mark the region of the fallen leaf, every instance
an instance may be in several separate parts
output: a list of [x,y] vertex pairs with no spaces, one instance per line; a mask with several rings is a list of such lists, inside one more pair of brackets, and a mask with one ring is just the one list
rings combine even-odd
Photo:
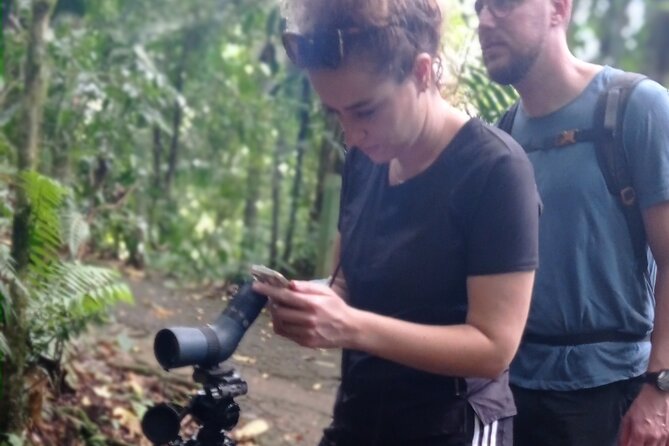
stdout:
[[133,373],[129,373],[127,377],[128,382],[127,383],[128,387],[132,390],[135,395],[139,397],[142,397],[144,393],[144,389],[138,376]]
[[171,317],[174,315],[174,311],[172,310],[167,309],[157,304],[153,303],[151,303],[152,311],[156,318],[161,319],[166,319]]
[[125,352],[129,352],[133,347],[134,346],[134,342],[129,338],[125,332],[118,335],[117,334],[116,340],[118,345],[121,349],[121,350]]
[[282,438],[284,438],[282,439],[290,444],[293,444],[298,443],[303,441],[304,439],[303,435],[299,433],[291,433],[289,434],[284,434]]
[[256,362],[256,358],[241,355],[237,354],[233,354],[232,358],[237,362],[241,363],[242,364],[255,364]]
[[139,419],[133,412],[122,407],[119,406],[114,408],[113,413],[112,411],[113,418],[117,419],[120,423],[122,425],[127,428],[129,432],[133,435],[141,435],[142,433],[141,427]]
[[139,280],[144,279],[146,275],[144,270],[141,270],[133,268],[126,267],[122,269],[124,270],[124,272],[130,279],[135,280]]
[[108,399],[112,396],[108,388],[109,387],[102,385],[104,386],[100,386],[94,387],[92,388],[93,392],[98,396],[102,398]]
[[321,367],[332,368],[336,368],[336,364],[332,362],[326,361],[317,360],[313,362]]
[[259,436],[268,431],[270,426],[268,422],[262,419],[256,419],[235,430],[232,434],[235,440],[240,441],[247,441],[255,438]]

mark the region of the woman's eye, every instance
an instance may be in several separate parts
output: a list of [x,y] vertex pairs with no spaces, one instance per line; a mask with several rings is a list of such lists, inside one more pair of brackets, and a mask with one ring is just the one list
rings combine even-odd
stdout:
[[339,115],[339,113],[332,109],[328,108],[324,108],[323,110],[326,116],[331,117],[338,117]]
[[359,111],[355,113],[356,117],[362,119],[368,118],[372,116],[376,111],[375,107],[372,109],[368,109]]

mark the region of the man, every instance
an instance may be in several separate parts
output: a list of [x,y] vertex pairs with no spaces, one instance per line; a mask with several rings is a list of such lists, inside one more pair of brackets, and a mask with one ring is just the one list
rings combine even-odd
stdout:
[[[669,446],[669,374],[655,374],[669,368],[669,96],[664,88],[649,79],[638,82],[629,97],[623,123],[624,147],[652,258],[647,269],[641,270],[618,198],[609,193],[592,142],[576,142],[560,148],[550,147],[529,153],[545,208],[540,223],[540,265],[535,283],[532,306],[524,340],[510,370],[518,412],[514,436],[519,446]],[[484,62],[491,78],[500,84],[513,85],[521,97],[511,134],[526,148],[566,130],[593,127],[596,101],[619,70],[587,63],[574,57],[567,46],[567,32],[573,0],[477,0],[478,29]]]

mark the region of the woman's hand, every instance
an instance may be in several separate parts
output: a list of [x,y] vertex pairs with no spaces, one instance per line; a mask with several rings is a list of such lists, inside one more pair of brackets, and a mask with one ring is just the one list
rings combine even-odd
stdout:
[[275,333],[292,340],[302,346],[314,348],[345,348],[350,341],[354,332],[353,324],[355,310],[346,304],[344,300],[326,285],[303,281],[292,281],[290,287],[282,289],[258,282],[253,284],[253,290],[270,298],[268,305],[271,315]]

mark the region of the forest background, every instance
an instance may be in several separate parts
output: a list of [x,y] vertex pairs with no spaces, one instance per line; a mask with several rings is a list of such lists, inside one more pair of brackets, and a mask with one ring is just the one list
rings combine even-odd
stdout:
[[[335,232],[343,148],[336,123],[322,112],[303,74],[289,66],[280,43],[282,24],[277,0],[0,0],[2,20],[0,98],[0,352],[4,362],[0,401],[0,432],[22,432],[26,422],[26,372],[36,365],[61,363],[65,346],[93,320],[105,314],[109,306],[132,298],[115,265],[124,264],[156,271],[182,284],[232,283],[246,276],[249,263],[263,263],[296,278],[323,277],[332,269],[330,248]],[[669,0],[577,0],[569,39],[578,57],[644,73],[666,86],[669,82]],[[492,121],[515,99],[515,92],[489,83],[482,68],[476,36],[472,0],[441,0],[445,14],[443,56],[445,72],[444,96],[470,114]]]

